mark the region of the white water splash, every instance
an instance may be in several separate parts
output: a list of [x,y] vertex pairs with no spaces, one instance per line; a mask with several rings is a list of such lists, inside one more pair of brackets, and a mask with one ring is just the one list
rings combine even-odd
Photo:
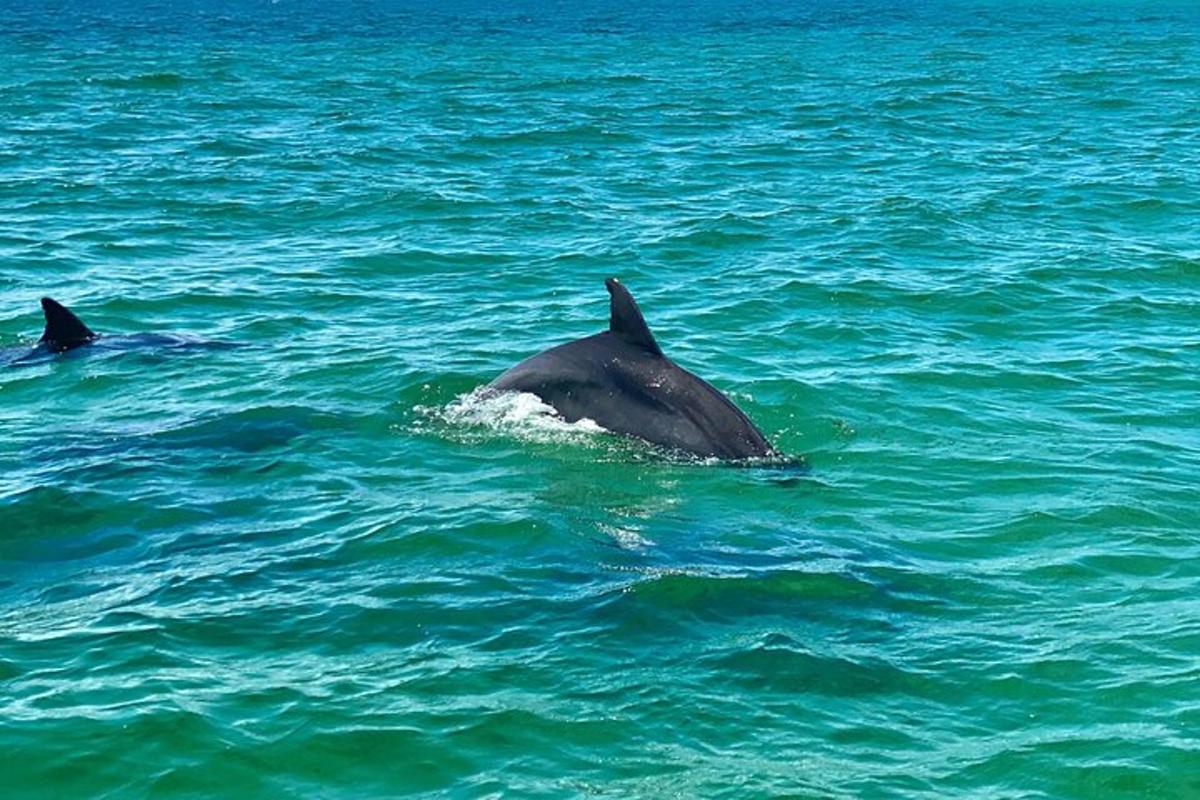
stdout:
[[542,443],[585,443],[608,431],[590,419],[584,418],[572,423],[568,422],[558,415],[555,409],[530,393],[486,391],[484,386],[460,396],[446,406],[439,408],[420,407],[418,411],[458,427],[495,431],[527,441]]
[[597,526],[601,532],[607,535],[619,546],[624,549],[636,551],[654,547],[656,543],[642,535],[640,528],[627,525],[611,525],[602,523]]

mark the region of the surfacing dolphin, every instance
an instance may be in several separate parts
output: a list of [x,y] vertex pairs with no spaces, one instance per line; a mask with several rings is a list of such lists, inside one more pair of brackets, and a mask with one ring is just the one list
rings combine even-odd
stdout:
[[0,363],[15,366],[39,362],[56,355],[85,347],[93,347],[109,350],[128,350],[148,348],[173,348],[189,346],[230,347],[234,345],[223,342],[204,342],[172,334],[154,333],[142,333],[126,335],[103,335],[95,333],[73,313],[63,305],[48,297],[42,297],[41,305],[45,319],[45,326],[42,336],[34,347],[6,348],[0,358]]
[[737,460],[778,456],[776,451],[743,412],[711,385],[670,361],[659,348],[630,292],[613,277],[605,282],[611,298],[609,330],[549,349],[517,364],[488,385],[488,391],[513,391],[534,394],[570,423],[586,417],[609,431],[635,437],[665,448],[701,456]]

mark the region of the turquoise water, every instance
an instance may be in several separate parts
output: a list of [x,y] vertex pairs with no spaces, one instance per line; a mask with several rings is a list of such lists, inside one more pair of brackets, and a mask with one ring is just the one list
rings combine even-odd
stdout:
[[[284,3],[5,3],[0,31],[0,347],[30,345],[40,333],[39,296],[57,296],[101,333],[167,333],[242,346],[96,350],[0,371],[0,775],[5,797],[429,797],[1194,798],[1200,795],[1200,326],[1200,9],[1189,3],[1036,3],[568,4]],[[666,353],[731,395],[783,452],[807,459],[808,474],[667,461],[634,444],[470,395],[521,357],[605,327],[609,274],[631,286]]]

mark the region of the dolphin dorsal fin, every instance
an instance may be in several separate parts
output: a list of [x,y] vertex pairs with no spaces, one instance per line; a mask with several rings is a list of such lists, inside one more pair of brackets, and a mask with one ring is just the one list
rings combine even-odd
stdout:
[[644,348],[655,355],[664,356],[649,329],[637,304],[628,290],[614,278],[609,278],[604,282],[611,296],[609,332],[629,344]]
[[92,331],[68,309],[51,298],[43,297],[41,302],[46,324],[41,340],[57,350],[65,350],[83,344],[96,338],[96,334]]

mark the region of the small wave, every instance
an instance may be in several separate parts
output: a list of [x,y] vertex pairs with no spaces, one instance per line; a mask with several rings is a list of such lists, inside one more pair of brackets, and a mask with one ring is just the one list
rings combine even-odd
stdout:
[[87,80],[107,87],[116,88],[141,89],[174,89],[183,85],[184,79],[181,75],[169,72],[160,72],[134,75],[130,76],[124,75],[95,77]]
[[729,229],[709,228],[696,230],[666,237],[659,244],[667,246],[693,248],[705,250],[718,250],[768,241],[769,235],[751,230],[737,230]]
[[553,92],[563,90],[600,88],[618,86],[639,86],[659,82],[659,79],[635,73],[624,73],[620,74],[571,76],[567,75],[538,80],[516,87],[514,91],[523,91],[531,93]]
[[726,574],[679,569],[657,571],[630,586],[628,591],[640,600],[664,607],[686,606],[721,607],[767,599],[780,599],[796,601],[823,601],[836,600],[842,604],[874,598],[880,590],[868,581],[842,572],[812,571],[797,569]]
[[835,696],[855,696],[893,693],[930,694],[932,687],[921,677],[881,658],[861,656],[846,648],[830,648],[824,652],[810,649],[786,634],[770,633],[748,647],[734,647],[704,659],[713,667],[729,675],[740,684],[762,690],[782,692],[789,695],[820,694]]
[[334,417],[326,412],[302,406],[259,406],[204,417],[181,426],[152,433],[150,440],[160,447],[170,450],[190,451],[203,450],[232,450],[247,453],[256,453],[286,446],[298,437],[318,429],[331,427],[336,424]]
[[581,146],[610,145],[637,142],[636,136],[618,129],[595,125],[585,124],[562,128],[538,128],[515,131],[508,131],[489,133],[478,133],[467,137],[466,143],[470,148],[493,147]]
[[137,546],[138,540],[130,531],[145,508],[140,502],[128,501],[118,506],[108,493],[81,489],[69,490],[53,486],[35,486],[0,497],[0,514],[5,520],[7,531],[0,541],[0,561],[36,563],[47,563],[94,559],[113,551]]

